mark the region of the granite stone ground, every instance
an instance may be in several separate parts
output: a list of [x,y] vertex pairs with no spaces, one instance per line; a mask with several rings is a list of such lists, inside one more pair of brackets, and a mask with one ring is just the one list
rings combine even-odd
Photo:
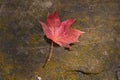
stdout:
[[[0,80],[120,80],[120,0],[0,0]],[[65,49],[54,44],[54,52],[50,62],[49,61],[45,68],[42,68],[48,55],[50,46],[50,40],[46,39],[44,36],[39,20],[45,21],[47,16],[48,12],[52,12],[56,10],[60,17],[61,21],[63,21],[69,18],[75,18],[76,22],[72,26],[72,27],[80,30],[86,32],[79,38],[80,42],[73,45],[71,50]]]

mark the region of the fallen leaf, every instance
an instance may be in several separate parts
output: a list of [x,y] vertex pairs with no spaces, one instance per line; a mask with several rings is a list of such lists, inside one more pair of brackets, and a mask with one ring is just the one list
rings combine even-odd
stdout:
[[85,32],[75,29],[71,29],[70,27],[75,21],[75,19],[68,19],[62,22],[61,22],[59,17],[56,12],[56,11],[51,14],[48,14],[47,21],[45,23],[41,21],[40,22],[41,26],[42,24],[42,28],[44,32],[44,33],[48,39],[52,40],[50,52],[47,60],[46,61],[46,62],[43,67],[45,67],[48,61],[50,61],[53,51],[53,42],[57,44],[62,47],[69,48],[70,48],[70,44],[72,43],[79,42],[78,39],[80,35],[84,33]]
[[47,21],[45,23],[41,21],[40,22],[41,26],[42,24],[42,28],[44,32],[44,33],[48,39],[52,40],[52,41],[62,47],[69,48],[70,48],[70,44],[72,43],[79,42],[78,39],[80,35],[84,33],[85,32],[75,29],[71,29],[70,27],[75,21],[75,19],[68,19],[62,22],[60,21],[59,17],[56,12],[57,11],[53,12],[52,14],[48,14]]

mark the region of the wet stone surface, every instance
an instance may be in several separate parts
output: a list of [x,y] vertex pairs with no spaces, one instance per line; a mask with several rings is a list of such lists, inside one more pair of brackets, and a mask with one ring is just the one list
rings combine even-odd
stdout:
[[[0,80],[119,80],[120,78],[120,0],[1,0],[0,3]],[[65,49],[54,44],[54,52],[50,62],[49,61],[47,65],[44,69],[43,66],[48,55],[50,46],[50,40],[45,38],[40,23],[39,25],[39,20],[45,21],[47,16],[48,12],[52,12],[56,10],[60,16],[61,22],[69,18],[75,18],[76,22],[72,26],[72,27],[80,30],[86,32],[79,38],[80,42],[73,45],[71,50]]]

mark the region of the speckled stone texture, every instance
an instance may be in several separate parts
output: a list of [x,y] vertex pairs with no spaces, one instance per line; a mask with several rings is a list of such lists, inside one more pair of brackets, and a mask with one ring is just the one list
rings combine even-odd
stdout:
[[[120,0],[0,0],[0,80],[119,80],[120,78]],[[54,44],[54,52],[51,61],[50,60],[44,69],[43,66],[47,57],[49,53],[50,45],[50,41],[44,36],[43,31],[40,24],[39,25],[39,20],[46,21],[46,19],[48,12],[53,13],[51,12],[56,11],[60,17],[61,21],[72,18],[76,18],[76,22],[72,26],[72,28],[78,29],[82,31],[87,32],[79,38],[80,42],[73,44],[71,50],[65,49],[62,47],[57,46],[59,45]]]

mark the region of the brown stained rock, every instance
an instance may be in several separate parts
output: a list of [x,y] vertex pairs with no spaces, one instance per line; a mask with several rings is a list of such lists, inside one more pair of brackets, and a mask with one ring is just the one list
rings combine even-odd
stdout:
[[[104,80],[114,80],[119,79],[120,53],[120,26],[120,0],[2,0],[0,3],[0,80],[31,80],[40,78],[43,80]],[[54,47],[54,52],[50,62],[48,62],[47,66],[43,69],[43,65],[48,54],[50,45],[49,40],[45,38],[41,27],[39,23],[39,20],[45,21],[47,16],[48,12],[52,12],[56,10],[62,21],[63,21],[69,18],[75,18],[76,22],[71,27],[82,30],[82,31],[87,32],[79,38],[80,42],[73,45],[71,50],[66,49],[62,48],[55,44]]]

